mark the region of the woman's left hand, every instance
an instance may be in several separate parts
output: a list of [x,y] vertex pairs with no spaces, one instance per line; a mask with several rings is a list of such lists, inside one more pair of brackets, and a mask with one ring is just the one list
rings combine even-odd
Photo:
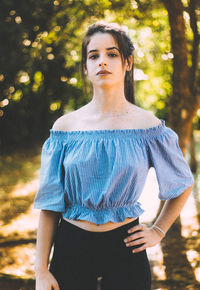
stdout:
[[124,241],[126,246],[128,247],[141,245],[141,246],[132,250],[133,253],[137,253],[142,251],[149,247],[152,247],[159,243],[163,238],[163,235],[160,233],[154,228],[153,227],[149,228],[146,226],[142,224],[139,224],[135,226],[130,228],[127,232],[132,234],[128,236],[124,239]]

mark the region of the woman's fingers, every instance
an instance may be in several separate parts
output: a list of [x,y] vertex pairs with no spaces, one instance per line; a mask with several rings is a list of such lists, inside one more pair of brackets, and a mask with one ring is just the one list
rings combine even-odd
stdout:
[[57,282],[54,282],[53,285],[53,290],[60,290],[59,286]]
[[52,287],[53,285],[53,290],[60,290],[57,280],[53,277],[53,282],[52,285],[53,283]]
[[129,242],[136,239],[142,238],[144,235],[144,233],[143,232],[140,232],[133,234],[124,239],[124,242]]
[[127,248],[129,246],[133,246],[145,243],[145,239],[143,238],[141,238],[134,241],[131,241],[127,243],[126,244]]
[[137,253],[145,250],[147,247],[144,243],[142,246],[132,250],[132,253]]
[[126,247],[129,247],[141,245],[132,251],[133,252],[135,253],[140,252],[144,250],[149,247],[151,247],[155,245],[160,242],[161,238],[162,239],[158,233],[151,228],[148,228],[144,225],[140,224],[136,226],[129,229],[128,233],[132,232],[132,234],[126,237],[124,240]]
[[[125,243],[133,240],[136,239],[143,237],[144,237],[144,231],[146,230],[146,226],[142,224],[140,224],[138,225],[133,227],[128,230],[128,233],[134,233],[131,235],[127,236],[124,240]],[[137,232],[135,233],[134,232]]]
[[143,230],[147,227],[146,226],[142,224],[139,224],[133,227],[128,230],[128,233],[132,233],[136,231]]

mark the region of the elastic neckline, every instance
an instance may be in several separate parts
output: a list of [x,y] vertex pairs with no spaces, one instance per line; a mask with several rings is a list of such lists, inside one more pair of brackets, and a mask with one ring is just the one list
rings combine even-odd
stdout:
[[110,138],[124,136],[128,137],[138,136],[149,137],[154,136],[161,133],[166,127],[165,124],[165,120],[161,119],[160,118],[161,123],[159,125],[152,127],[144,129],[114,129],[94,130],[90,130],[78,131],[80,130],[74,131],[66,131],[56,130],[50,129],[50,135],[53,137],[57,137],[66,140],[66,137],[71,139],[72,138],[77,138],[75,137],[82,138],[90,138],[88,137],[95,138],[99,138],[97,137],[104,138]]
[[132,129],[134,128],[126,129],[106,129],[100,130],[102,129],[96,130],[86,130],[80,131],[82,130],[72,131],[66,131],[56,130],[50,129],[50,133],[54,135],[83,135],[87,134],[91,135],[101,134],[105,134],[124,133],[140,133],[144,134],[149,133],[154,133],[158,131],[159,131],[165,127],[165,120],[161,119],[160,118],[161,123],[159,125],[152,127],[144,129]]

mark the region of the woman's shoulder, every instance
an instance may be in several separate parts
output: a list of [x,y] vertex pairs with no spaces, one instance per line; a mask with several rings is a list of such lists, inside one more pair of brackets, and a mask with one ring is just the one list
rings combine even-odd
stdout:
[[[127,123],[128,121],[127,127],[130,127],[130,123],[131,123],[133,128],[138,129],[147,129],[153,127],[159,126],[161,124],[161,120],[155,116],[153,112],[142,108],[138,106],[134,105],[132,105],[132,112],[130,115],[130,119],[129,117]],[[84,116],[89,114],[86,114],[82,106],[82,108],[72,111],[58,118],[54,123],[52,127],[52,130],[59,131],[67,131],[76,130],[83,126],[82,125],[82,121],[80,125],[80,120],[84,120]]]
[[159,126],[162,122],[159,118],[154,115],[153,111],[147,110],[142,108],[135,105],[134,104],[133,119],[135,122],[137,127],[143,129],[147,129],[153,127]]
[[57,131],[66,131],[70,130],[71,127],[74,122],[74,111],[67,113],[57,119],[54,123],[52,127],[52,130]]

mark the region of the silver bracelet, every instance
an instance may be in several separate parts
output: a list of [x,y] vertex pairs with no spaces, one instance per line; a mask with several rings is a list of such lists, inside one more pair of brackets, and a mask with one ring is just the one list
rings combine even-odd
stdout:
[[152,228],[156,228],[160,233],[162,233],[163,236],[165,236],[165,232],[159,227],[153,224],[152,227]]

